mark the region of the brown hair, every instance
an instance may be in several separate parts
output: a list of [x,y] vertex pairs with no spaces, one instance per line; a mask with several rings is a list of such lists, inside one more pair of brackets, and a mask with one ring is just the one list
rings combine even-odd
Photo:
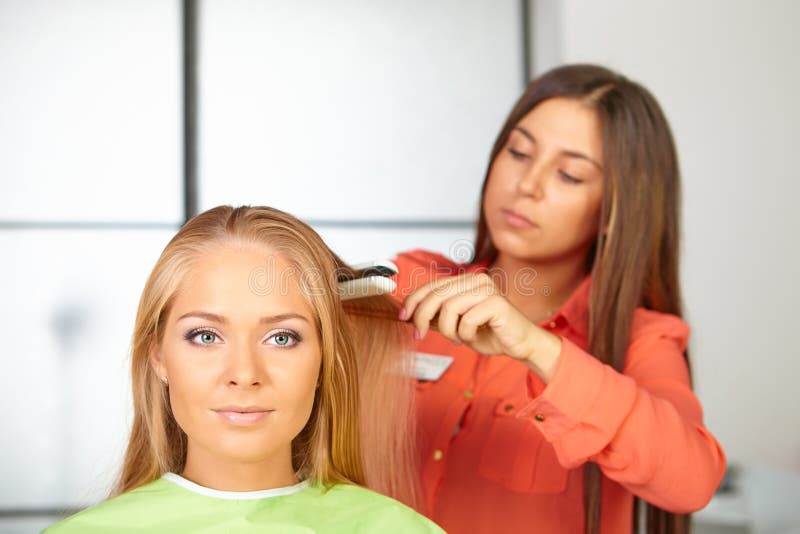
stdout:
[[[513,108],[493,146],[481,196],[481,212],[478,221],[474,263],[494,261],[498,252],[491,240],[482,206],[491,167],[517,123],[542,101],[557,97],[573,99],[595,109],[601,126],[604,169],[603,191],[598,234],[586,260],[587,272],[591,271],[592,287],[589,311],[588,350],[598,359],[621,372],[627,348],[634,309],[641,307],[681,316],[681,298],[678,268],[680,184],[678,160],[670,127],[658,103],[646,88],[607,69],[591,65],[569,65],[551,70],[531,82]],[[586,533],[596,533],[599,529],[601,474],[596,464],[587,464],[585,471],[586,505]],[[690,516],[671,514],[647,503],[646,512],[647,532],[655,534],[688,532]],[[638,498],[634,505],[634,531],[639,531]]]
[[[312,228],[286,213],[267,207],[240,207],[220,206],[200,214],[188,221],[166,246],[147,281],[139,303],[132,343],[132,375],[134,420],[122,471],[113,494],[125,492],[154,480],[167,471],[180,472],[186,460],[187,438],[172,415],[166,390],[149,362],[151,351],[160,344],[173,297],[196,259],[227,244],[266,248],[284,257],[299,276],[304,293],[315,312],[322,356],[320,383],[309,420],[292,444],[293,466],[300,476],[322,483],[361,483],[414,505],[416,497],[409,434],[413,437],[411,400],[414,384],[403,374],[408,361],[402,348],[402,327],[394,321],[349,316],[343,311],[337,284],[338,274],[352,273],[352,269],[332,252]],[[393,306],[386,296],[386,307]]]

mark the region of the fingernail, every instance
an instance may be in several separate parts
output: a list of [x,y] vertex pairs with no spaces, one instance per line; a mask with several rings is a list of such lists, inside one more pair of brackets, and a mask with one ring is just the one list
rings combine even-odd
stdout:
[[405,320],[407,315],[407,311],[405,307],[403,307],[399,310],[398,319],[402,321],[404,321]]
[[415,340],[420,340],[421,338],[420,332],[415,326],[413,334]]

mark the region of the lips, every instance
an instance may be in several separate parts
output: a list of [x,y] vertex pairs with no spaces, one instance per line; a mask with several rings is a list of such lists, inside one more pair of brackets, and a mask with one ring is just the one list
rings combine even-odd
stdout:
[[503,217],[507,224],[513,227],[522,229],[531,228],[537,226],[536,224],[529,219],[515,211],[508,209],[503,209],[502,212]]
[[239,425],[245,425],[257,423],[262,420],[275,410],[266,409],[266,408],[255,406],[227,406],[212,410],[228,422]]

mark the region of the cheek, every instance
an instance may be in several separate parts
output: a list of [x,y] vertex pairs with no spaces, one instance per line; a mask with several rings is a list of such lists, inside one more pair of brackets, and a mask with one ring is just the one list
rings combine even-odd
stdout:
[[494,167],[488,178],[485,190],[483,197],[482,208],[484,216],[491,230],[497,223],[496,219],[500,216],[500,211],[506,202],[508,195],[508,184],[503,181],[500,173],[496,172]]
[[320,367],[320,358],[310,354],[308,360],[290,370],[290,377],[282,383],[283,397],[291,405],[291,425],[289,430],[293,437],[297,435],[306,424],[310,417],[316,395],[319,390],[317,386]]
[[204,433],[208,427],[207,422],[203,418],[208,416],[210,407],[206,397],[200,394],[200,390],[184,382],[179,382],[174,384],[170,383],[170,401],[172,414],[178,424],[187,435],[195,435]]
[[165,364],[169,380],[169,397],[173,415],[180,426],[187,434],[191,434],[195,430],[203,432],[203,425],[198,425],[193,422],[198,418],[204,416],[206,411],[210,408],[209,399],[217,382],[218,370],[213,368],[209,361],[202,361],[202,354],[187,354],[187,349],[178,343],[164,346]]
[[600,199],[593,191],[589,194],[580,198],[573,198],[562,212],[562,227],[571,229],[573,234],[578,240],[583,241],[592,239],[596,236],[599,225],[600,205]]
[[491,203],[495,204],[511,190],[512,192],[515,181],[511,175],[510,171],[506,167],[501,161],[496,161],[492,166],[489,174],[487,180],[485,195],[485,204]]
[[321,359],[318,353],[308,354],[308,358],[295,368],[291,382],[295,385],[293,396],[297,404],[303,408],[307,407],[310,409],[317,391],[317,385],[319,380]]

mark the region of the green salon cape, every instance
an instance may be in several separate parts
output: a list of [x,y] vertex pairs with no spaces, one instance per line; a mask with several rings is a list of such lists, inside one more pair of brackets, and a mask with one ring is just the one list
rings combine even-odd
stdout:
[[162,478],[82,511],[46,529],[45,534],[138,533],[249,533],[264,532],[287,533],[443,533],[441,529],[432,522],[399,502],[359,486],[338,484],[328,488],[303,482],[291,487],[251,492],[230,492],[213,490],[196,484],[173,473],[167,473]]

